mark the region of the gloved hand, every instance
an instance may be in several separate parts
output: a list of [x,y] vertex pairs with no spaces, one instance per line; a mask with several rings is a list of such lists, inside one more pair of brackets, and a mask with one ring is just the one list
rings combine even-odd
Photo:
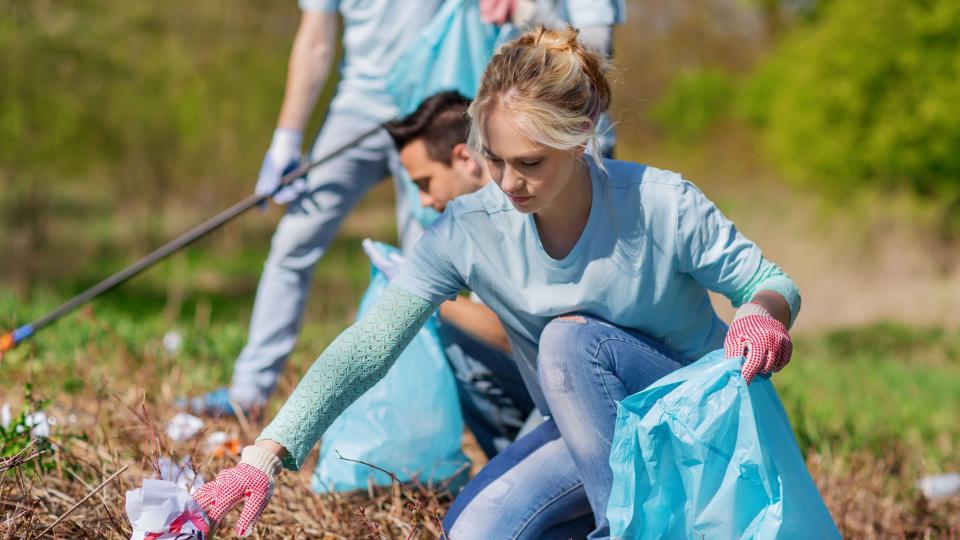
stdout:
[[511,16],[516,4],[516,0],[480,0],[480,9],[481,19],[487,23],[499,25],[503,25]]
[[384,274],[388,281],[392,281],[401,265],[405,260],[403,257],[394,251],[385,250],[378,247],[378,243],[368,238],[363,240],[361,244],[362,248],[369,258],[371,262],[380,272]]
[[252,530],[273,494],[275,479],[281,468],[281,460],[270,452],[257,446],[248,446],[242,451],[240,463],[235,467],[222,470],[217,476],[215,481],[204,484],[192,496],[214,523],[219,523],[223,516],[242,500],[246,499],[234,530],[237,536],[244,537]]
[[[259,174],[255,190],[258,195],[271,195],[279,187],[283,176],[296,168],[299,163],[302,134],[292,129],[279,128],[275,130],[271,144],[265,156]],[[298,178],[274,196],[274,201],[279,204],[286,204],[294,200],[306,187],[305,178]]]
[[775,318],[760,304],[751,302],[740,307],[731,323],[725,339],[724,348],[726,357],[731,358],[742,356],[746,358],[741,370],[742,375],[748,384],[756,374],[769,374],[783,368],[790,360],[792,353],[792,342],[785,326]]

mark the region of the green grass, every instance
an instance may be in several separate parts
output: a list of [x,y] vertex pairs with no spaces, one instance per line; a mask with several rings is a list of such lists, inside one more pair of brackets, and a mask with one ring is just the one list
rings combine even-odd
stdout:
[[[268,251],[272,226],[282,213],[276,209],[268,216],[249,215],[232,225],[233,231],[220,231],[153,267],[39,332],[1,360],[0,399],[20,400],[22,385],[32,382],[37,396],[74,396],[128,391],[131,386],[144,387],[148,401],[161,399],[159,388],[167,384],[180,394],[205,391],[228,382],[233,362],[244,344],[257,281]],[[368,283],[369,262],[359,248],[360,240],[368,236],[387,241],[395,238],[390,185],[385,182],[368,195],[344,224],[341,233],[317,267],[300,341],[291,361],[288,378],[297,378],[325,347],[353,318],[357,304]],[[97,243],[87,237],[87,245],[74,245],[62,264],[75,272],[66,277],[38,276],[34,285],[23,294],[10,287],[0,287],[0,332],[32,321],[159,245],[160,241],[139,250],[120,241]],[[163,335],[174,330],[183,336],[182,349],[171,356],[162,346]],[[76,254],[98,252],[100,256],[80,257]],[[193,220],[173,229],[186,230]],[[232,233],[233,241],[223,240]]]
[[[89,436],[97,445],[118,449],[125,460],[135,459],[152,444],[144,426],[119,419],[108,408],[138,407],[141,396],[156,419],[170,417],[174,397],[198,394],[228,383],[235,358],[243,346],[256,282],[268,247],[269,228],[254,225],[235,242],[199,244],[94,301],[46,329],[0,360],[0,403],[10,400],[14,416],[23,411],[29,385],[34,405],[51,403],[49,410],[61,418],[74,411],[85,427],[63,426],[60,444]],[[888,323],[796,336],[793,362],[774,379],[810,468],[844,532],[853,538],[861,530],[900,530],[904,523],[920,523],[915,530],[948,530],[952,507],[935,507],[932,514],[918,507],[913,482],[922,474],[960,469],[960,391],[960,331],[937,328],[918,328]],[[358,243],[365,235],[387,240],[393,235],[388,185],[367,198],[348,220],[340,237],[318,266],[303,331],[271,407],[275,410],[323,348],[351,322],[370,270]],[[139,255],[128,247],[108,248],[109,255],[77,265],[83,270],[69,280],[47,277],[22,294],[0,287],[0,328],[7,329],[32,320]],[[14,426],[0,434],[0,453],[14,453],[27,442]],[[163,349],[162,336],[173,329],[183,334],[183,348],[174,355]],[[287,537],[291,530],[277,531]]]
[[905,450],[922,460],[914,464],[930,471],[960,467],[960,353],[960,332],[950,332],[937,328],[913,328],[892,323],[881,323],[860,328],[838,330],[815,336],[805,336],[797,340],[793,362],[774,379],[802,448],[828,456],[862,450],[881,456],[890,450]]
[[[161,377],[175,367],[184,370],[184,382],[189,387],[209,386],[211,382],[226,382],[234,359],[244,344],[258,269],[262,265],[264,253],[242,278],[234,281],[221,279],[222,287],[207,288],[191,287],[185,293],[174,293],[163,278],[172,278],[159,267],[153,275],[138,278],[108,293],[41,331],[33,338],[5,356],[3,394],[16,386],[15,382],[33,380],[38,392],[47,394],[85,385],[77,382],[77,369],[88,369],[88,381],[116,380],[118,367],[133,368],[143,378]],[[331,248],[318,272],[297,357],[316,355],[338,330],[348,324],[368,279],[369,267],[355,239],[345,239]],[[41,289],[23,297],[8,290],[0,291],[0,313],[4,314],[3,326],[8,328],[32,321],[79,291],[81,287],[68,286],[57,290]],[[177,279],[189,282],[216,261],[199,258],[181,266]],[[170,356],[164,350],[160,340],[169,331],[179,331],[185,340],[178,355]]]
[[[234,360],[244,344],[254,292],[278,212],[265,216],[252,214],[106,294],[49,327],[3,358],[0,400],[20,401],[24,384],[31,383],[37,398],[79,399],[123,393],[142,388],[148,401],[157,402],[180,395],[205,391],[228,382]],[[915,328],[893,323],[796,336],[794,361],[774,379],[803,450],[834,457],[864,451],[880,456],[895,448],[915,458],[914,466],[923,470],[955,470],[960,464],[960,331],[937,328]],[[385,183],[364,200],[343,226],[342,233],[318,266],[300,340],[280,388],[289,388],[330,341],[351,322],[368,280],[369,265],[358,244],[366,236],[387,240],[394,237],[390,186]],[[73,271],[64,277],[43,275],[24,293],[0,286],[0,330],[31,321],[162,242],[140,248],[121,241],[101,243],[90,241],[90,228],[71,231],[88,242],[60,255],[63,267]],[[174,329],[183,335],[183,349],[173,355],[163,350],[162,337]],[[195,215],[182,224],[168,224],[166,230],[183,231],[195,220]],[[83,258],[77,253],[97,253]],[[85,226],[100,227],[96,221]]]
[[[957,413],[960,407],[960,332],[885,323],[798,337],[793,362],[774,379],[803,450],[829,456],[864,451],[880,456],[892,449],[903,450],[920,460],[912,466],[933,471],[960,467],[960,432]],[[148,401],[159,400],[158,384],[168,384],[184,391],[203,391],[228,381],[233,361],[244,344],[249,307],[255,283],[231,295],[215,291],[199,291],[181,306],[173,320],[164,315],[162,294],[150,288],[149,278],[111,293],[47,329],[3,359],[3,393],[16,399],[19,387],[29,382],[40,397],[99,395],[128,391],[131,386],[145,387]],[[367,280],[367,264],[350,237],[336,244],[322,264],[302,337],[285,379],[294,381],[331,339],[350,322]],[[39,292],[27,299],[3,291],[0,295],[0,313],[16,313],[18,324],[37,316],[61,300],[50,292]],[[164,333],[179,330],[184,339],[180,352],[171,356],[161,345]],[[198,311],[210,313],[199,320]]]

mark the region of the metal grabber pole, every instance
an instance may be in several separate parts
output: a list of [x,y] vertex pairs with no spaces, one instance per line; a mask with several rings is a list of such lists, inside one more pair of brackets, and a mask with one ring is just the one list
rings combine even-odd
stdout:
[[[130,279],[161,260],[201,238],[257,205],[264,204],[272,195],[259,195],[253,194],[226,209],[147,255],[131,265],[103,280],[59,306],[30,324],[26,324],[12,331],[0,335],[0,355],[10,350],[42,329],[90,300]],[[313,168],[337,156],[380,130],[382,126],[378,125],[324,156],[299,166],[282,177],[281,184],[274,194],[293,181],[303,176]]]

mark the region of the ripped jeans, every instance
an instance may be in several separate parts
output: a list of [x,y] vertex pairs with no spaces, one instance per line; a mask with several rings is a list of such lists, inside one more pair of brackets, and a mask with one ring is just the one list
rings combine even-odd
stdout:
[[540,338],[538,364],[539,381],[551,412],[551,418],[506,448],[474,477],[457,497],[445,516],[444,529],[451,540],[488,539],[609,538],[609,526],[605,511],[612,484],[612,474],[608,461],[617,413],[617,402],[643,389],[663,376],[689,363],[663,345],[632,330],[624,329],[590,317],[574,315],[556,318],[546,326]]

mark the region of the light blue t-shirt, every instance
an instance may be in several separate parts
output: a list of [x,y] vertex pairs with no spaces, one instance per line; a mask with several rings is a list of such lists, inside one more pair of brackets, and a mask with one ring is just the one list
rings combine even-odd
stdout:
[[658,340],[691,361],[722,346],[727,327],[712,308],[707,288],[724,294],[737,304],[761,266],[762,254],[756,244],[744,237],[698,188],[675,173],[629,162],[605,160],[606,173],[587,157],[592,179],[592,203],[586,227],[570,253],[561,260],[552,259],[542,248],[533,215],[519,213],[495,183],[451,202],[442,216],[416,244],[394,282],[404,290],[437,304],[455,297],[461,289],[474,291],[498,316],[505,327],[521,371],[538,406],[544,404],[536,383],[536,362],[539,337],[546,324],[557,316],[573,313],[589,314],[624,328],[634,329]]
[[431,21],[444,0],[299,0],[300,8],[305,11],[339,12],[343,22],[343,58],[340,68],[340,80],[336,94],[330,105],[331,110],[357,114],[380,121],[386,121],[396,116],[397,111],[392,99],[385,92],[385,80],[396,60],[420,34],[424,27]]
[[612,26],[624,23],[626,15],[626,8],[624,0],[536,0],[536,14],[531,22],[535,23],[543,23],[549,26],[556,26],[561,23],[570,24],[578,28],[593,26]]

